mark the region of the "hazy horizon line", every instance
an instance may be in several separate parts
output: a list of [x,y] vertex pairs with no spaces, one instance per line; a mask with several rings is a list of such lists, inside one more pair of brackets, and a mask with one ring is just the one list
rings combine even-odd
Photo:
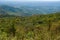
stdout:
[[0,2],[60,2],[60,0],[0,0]]
[[1,2],[60,2],[60,1],[0,1]]

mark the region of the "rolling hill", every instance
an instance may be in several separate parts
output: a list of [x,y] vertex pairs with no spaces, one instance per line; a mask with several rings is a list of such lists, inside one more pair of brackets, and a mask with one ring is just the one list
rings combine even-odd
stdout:
[[0,14],[6,14],[19,16],[30,16],[36,14],[46,14],[58,12],[60,11],[60,6],[31,6],[33,7],[27,6],[22,6],[19,8],[13,6],[3,5],[1,6],[0,7]]
[[2,5],[4,6],[0,6],[0,14],[4,14],[2,15],[6,14],[19,16],[29,16],[31,14],[27,13],[26,13],[22,10],[24,9],[21,9],[13,7],[6,5]]

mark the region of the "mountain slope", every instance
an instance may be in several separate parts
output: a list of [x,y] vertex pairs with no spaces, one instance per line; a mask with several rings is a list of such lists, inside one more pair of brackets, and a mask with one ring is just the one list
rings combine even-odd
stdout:
[[0,7],[0,14],[6,14],[13,15],[22,16],[26,16],[30,14],[28,14],[23,12],[23,10],[18,8],[13,7],[5,5],[1,6]]
[[60,7],[58,6],[22,6],[19,8],[11,6],[6,5],[2,5],[1,7],[0,5],[0,14],[6,14],[19,16],[28,16],[36,14],[46,14],[58,12],[60,11]]

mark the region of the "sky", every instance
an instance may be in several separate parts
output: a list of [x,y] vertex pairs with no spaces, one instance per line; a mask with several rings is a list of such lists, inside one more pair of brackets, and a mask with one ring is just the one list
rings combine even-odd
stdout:
[[60,1],[60,0],[0,0],[1,1]]

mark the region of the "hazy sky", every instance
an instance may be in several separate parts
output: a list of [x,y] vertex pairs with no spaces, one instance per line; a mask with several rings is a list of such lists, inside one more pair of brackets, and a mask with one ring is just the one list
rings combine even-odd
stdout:
[[0,0],[1,1],[60,1],[60,0]]

